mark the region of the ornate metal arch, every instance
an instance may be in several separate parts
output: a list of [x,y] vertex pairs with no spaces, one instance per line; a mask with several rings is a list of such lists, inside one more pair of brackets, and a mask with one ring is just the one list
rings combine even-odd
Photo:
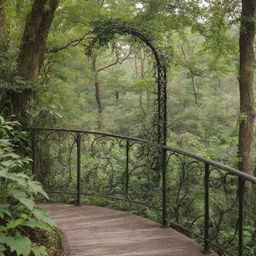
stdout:
[[99,21],[95,21],[92,25],[94,28],[92,32],[95,36],[91,41],[89,47],[90,52],[97,42],[101,46],[106,45],[110,40],[114,39],[116,34],[129,34],[134,36],[144,42],[151,50],[153,54],[155,59],[156,69],[156,81],[155,81],[157,92],[157,109],[156,122],[155,126],[157,129],[155,138],[158,143],[166,145],[167,129],[167,71],[167,67],[164,55],[161,52],[154,44],[154,41],[149,33],[144,31],[143,32],[136,29],[130,24],[118,21],[108,20],[103,20]]

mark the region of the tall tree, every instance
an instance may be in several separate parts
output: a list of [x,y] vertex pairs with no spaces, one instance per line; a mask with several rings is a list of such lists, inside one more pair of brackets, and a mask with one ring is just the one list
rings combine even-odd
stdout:
[[255,110],[255,104],[253,84],[254,76],[254,69],[255,55],[253,46],[255,37],[255,28],[256,0],[242,0],[241,26],[240,27],[240,66],[239,77],[240,99],[240,116],[239,139],[239,145],[238,149],[239,157],[239,169],[247,173],[251,174],[253,173],[252,158],[252,151],[254,130]]
[[102,128],[102,114],[103,110],[101,97],[100,90],[100,84],[99,75],[101,72],[106,70],[116,65],[121,64],[129,58],[131,52],[129,51],[127,55],[121,58],[118,52],[116,52],[116,58],[113,62],[102,67],[97,67],[97,58],[100,57],[96,54],[98,53],[91,53],[89,57],[89,61],[91,62],[91,68],[94,74],[94,78],[95,94],[95,98],[97,103],[98,117],[98,127],[99,129]]
[[6,21],[4,8],[5,6],[5,2],[4,0],[0,0],[0,54],[1,52],[0,61],[0,79],[2,82],[5,78],[6,73],[5,70],[7,68],[3,67],[5,66],[6,58],[7,55],[6,54],[8,50],[8,36],[9,38],[8,31],[8,27]]
[[[0,0],[0,83],[1,87],[5,85],[8,78],[8,47],[9,35],[8,28],[5,16],[5,2],[4,0]],[[6,98],[6,92],[2,90],[1,91],[0,98],[0,102],[1,102],[3,98]],[[2,108],[2,111],[6,110]]]
[[3,52],[7,50],[7,45],[8,33],[8,29],[5,17],[4,6],[5,2],[4,0],[0,0],[0,51]]
[[[26,80],[32,81],[36,79],[42,64],[43,57],[48,37],[50,27],[52,23],[54,15],[59,3],[59,0],[42,0],[38,1],[33,1],[33,3],[31,11],[27,18],[19,53],[17,63],[17,75],[24,78]],[[13,92],[11,96],[11,108],[10,110],[11,114],[15,114],[16,116],[21,117],[23,113],[24,109],[30,98],[32,94],[32,89],[26,89],[21,92]]]

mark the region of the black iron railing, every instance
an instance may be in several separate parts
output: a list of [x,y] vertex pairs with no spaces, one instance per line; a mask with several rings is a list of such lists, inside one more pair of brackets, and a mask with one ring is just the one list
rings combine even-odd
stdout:
[[196,155],[155,143],[136,138],[97,132],[59,129],[48,129],[32,128],[32,150],[33,164],[32,169],[36,179],[42,183],[49,194],[55,195],[57,199],[63,200],[63,195],[67,196],[70,201],[76,195],[76,204],[80,205],[81,201],[90,198],[101,198],[126,202],[139,208],[138,212],[161,221],[163,225],[172,227],[196,239],[204,246],[203,252],[207,253],[212,249],[222,255],[251,256],[256,254],[256,205],[256,178],[234,169]]

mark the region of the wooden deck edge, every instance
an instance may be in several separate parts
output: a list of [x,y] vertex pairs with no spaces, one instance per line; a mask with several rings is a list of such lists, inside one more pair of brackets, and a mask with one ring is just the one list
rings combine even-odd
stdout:
[[63,254],[61,255],[66,256],[71,256],[70,253],[70,249],[68,240],[64,233],[63,233],[61,229],[57,228],[58,235],[60,239],[60,244]]

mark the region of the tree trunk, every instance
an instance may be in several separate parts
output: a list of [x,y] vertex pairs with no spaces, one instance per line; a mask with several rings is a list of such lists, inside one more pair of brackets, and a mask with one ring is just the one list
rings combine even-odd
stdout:
[[[55,12],[57,7],[59,3],[59,0],[41,0],[39,1],[33,1],[32,9],[27,19],[24,31],[17,62],[17,75],[24,78],[26,80],[31,81],[35,80],[39,72],[43,59],[44,52],[48,37],[49,30],[52,23]],[[25,89],[20,93],[14,92],[12,95],[12,113],[19,117],[21,117],[24,113],[24,109],[28,102],[32,94],[32,89]]]
[[8,57],[2,53],[7,53],[8,49],[9,39],[9,31],[7,23],[6,24],[5,12],[4,7],[5,9],[5,0],[0,0],[0,54],[1,52],[0,61],[1,67],[2,67],[0,71],[0,79],[5,81],[6,79],[6,65]]
[[98,113],[97,114],[97,123],[98,129],[101,129],[102,127],[102,110],[103,112],[102,108],[100,92],[100,86],[98,78],[98,73],[96,70],[95,77],[95,82],[94,80],[95,88],[95,96],[97,104]]
[[194,74],[193,75],[192,71],[190,71],[191,75],[191,79],[192,83],[193,93],[196,106],[197,104],[198,106],[198,98],[197,87]]
[[16,0],[16,15],[18,16],[20,14],[22,6],[22,4],[21,0]]
[[[195,80],[195,75],[194,75],[192,67],[187,67],[187,65],[184,67],[188,68],[189,73],[192,83],[192,87],[195,103],[197,106],[198,104],[198,93],[197,86]],[[183,56],[185,62],[188,63],[187,56],[185,50],[183,46],[183,44],[179,44],[182,52]],[[193,50],[192,53],[193,55]]]
[[[140,52],[140,76],[141,80],[144,80],[145,78],[145,57],[146,59],[145,55],[144,50],[141,54]],[[140,94],[139,100],[140,104],[140,106],[143,116],[144,120],[146,118],[146,114],[143,104],[143,90]]]
[[8,47],[8,28],[5,17],[4,6],[4,0],[0,0],[0,52],[6,52]]
[[7,75],[6,68],[7,65],[6,64],[8,59],[7,55],[2,54],[8,52],[8,43],[9,37],[8,26],[6,22],[5,16],[4,5],[5,1],[4,0],[0,0],[0,54],[1,52],[0,61],[1,68],[0,71],[0,82],[5,81],[6,81],[7,77],[5,76]]
[[102,108],[100,92],[100,85],[98,77],[99,70],[98,72],[96,61],[97,63],[97,56],[96,54],[92,54],[90,57],[92,71],[94,72],[94,78],[95,94],[95,98],[97,105],[97,119],[98,129],[101,129],[102,127]]
[[241,16],[240,39],[240,67],[239,78],[240,100],[240,116],[239,139],[239,144],[238,149],[239,161],[238,165],[240,170],[249,174],[253,174],[252,156],[253,156],[252,152],[253,140],[254,129],[255,111],[254,109],[255,105],[253,85],[254,76],[254,72],[253,68],[255,60],[254,48],[253,47],[255,35],[255,14],[256,0],[242,0],[242,12]]
[[146,113],[144,109],[143,102],[143,92],[141,92],[139,96],[139,105],[144,118],[145,118],[146,114]]
[[116,91],[116,100],[120,99],[119,98],[119,93],[120,92]]
[[97,78],[95,78],[95,96],[97,104],[98,112],[98,113],[102,113],[102,107],[100,93],[100,87],[99,82]]
[[[9,66],[8,50],[9,46],[9,31],[5,16],[5,2],[4,0],[0,0],[0,54],[1,52],[0,61],[0,85],[7,83],[8,83],[9,77],[9,71],[10,73]],[[1,89],[0,93],[0,97],[1,115],[4,115],[9,112],[8,109],[9,104],[8,103],[9,99],[7,90],[5,90]]]

